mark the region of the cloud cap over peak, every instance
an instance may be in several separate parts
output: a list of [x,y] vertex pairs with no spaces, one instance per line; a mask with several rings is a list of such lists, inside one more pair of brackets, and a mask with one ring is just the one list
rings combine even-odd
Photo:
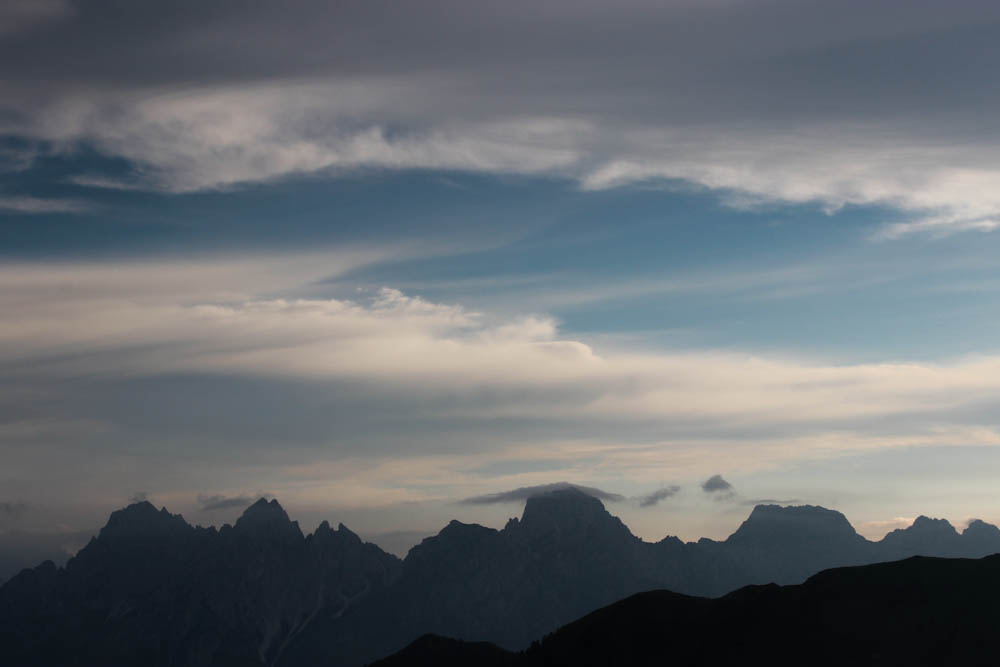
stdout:
[[619,494],[605,491],[597,488],[563,482],[521,487],[507,491],[465,498],[459,502],[466,505],[483,505],[507,503],[518,503],[526,501],[530,498],[552,492],[567,489],[574,489],[603,501],[612,502],[619,502],[624,501],[625,497]]

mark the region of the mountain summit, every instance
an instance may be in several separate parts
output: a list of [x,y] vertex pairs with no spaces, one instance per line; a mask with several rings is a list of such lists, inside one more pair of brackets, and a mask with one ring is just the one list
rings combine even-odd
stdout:
[[588,534],[596,538],[602,531],[610,531],[621,537],[632,535],[621,521],[609,513],[600,500],[575,487],[567,487],[538,494],[527,499],[518,529],[535,537],[558,534],[563,536]]
[[863,541],[842,513],[817,506],[783,506],[771,504],[756,505],[747,520],[725,541],[729,544],[765,547],[769,548],[808,544],[836,545],[857,543]]
[[304,538],[297,522],[291,520],[276,499],[268,500],[261,498],[247,508],[233,526],[234,533],[249,535],[259,539],[299,541]]

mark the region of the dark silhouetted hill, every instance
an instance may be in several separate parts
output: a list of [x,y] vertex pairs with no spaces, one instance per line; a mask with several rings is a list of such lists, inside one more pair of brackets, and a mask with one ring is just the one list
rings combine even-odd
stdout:
[[995,603],[1000,586],[1000,555],[979,560],[914,557],[903,561],[828,570],[813,576],[802,585],[746,587],[717,599],[690,597],[668,591],[643,592],[601,609],[563,627],[518,654],[433,636],[422,637],[399,653],[376,663],[372,667],[487,665],[518,667],[604,667],[610,665],[646,666],[672,664],[706,667],[756,663],[775,667],[809,665],[920,666],[997,664],[996,629],[1000,624],[1000,607]]
[[113,513],[102,531],[61,569],[50,563],[22,572],[0,588],[0,660],[4,665],[360,665],[396,652],[429,633],[473,643],[490,642],[512,651],[595,610],[642,591],[669,589],[679,595],[715,597],[751,584],[797,584],[823,569],[924,555],[977,557],[1000,551],[1000,529],[975,521],[961,535],[944,521],[923,518],[875,543],[858,535],[842,514],[819,507],[758,506],[728,540],[685,543],[673,536],[651,544],[637,538],[595,498],[576,488],[563,488],[529,498],[523,513],[500,530],[455,521],[414,547],[403,561],[362,540],[341,524],[335,531],[326,522],[306,537],[276,501],[259,500],[233,524],[220,529],[192,527],[181,517],[143,502]]

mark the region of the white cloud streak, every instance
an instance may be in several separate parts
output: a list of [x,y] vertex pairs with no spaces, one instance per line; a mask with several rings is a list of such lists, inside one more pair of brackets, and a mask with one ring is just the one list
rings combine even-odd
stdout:
[[26,196],[0,196],[0,212],[4,212],[24,214],[71,213],[78,213],[86,211],[92,208],[87,202],[71,199],[55,199]]
[[[294,297],[296,282],[304,285],[357,264],[316,256],[302,259],[206,261],[179,264],[38,266],[0,269],[0,304],[7,315],[0,330],[0,361],[9,373],[28,378],[99,375],[110,377],[150,376],[181,372],[365,383],[431,406],[438,416],[486,419],[600,420],[607,423],[652,422],[752,429],[794,426],[825,431],[854,427],[867,420],[917,418],[920,424],[961,421],[960,414],[1000,401],[1000,358],[987,356],[937,363],[900,362],[839,365],[730,352],[692,351],[605,353],[561,334],[554,320],[536,315],[504,321],[454,305],[434,303],[387,287],[358,300]],[[293,267],[292,275],[275,276]]]
[[513,118],[488,122],[462,122],[389,131],[394,121],[380,109],[405,106],[407,99],[427,88],[413,83],[349,81],[338,84],[293,83],[121,95],[97,99],[82,97],[53,106],[34,121],[33,134],[63,144],[84,140],[96,143],[104,152],[126,158],[138,165],[135,184],[88,173],[72,179],[78,184],[96,187],[129,188],[141,185],[176,192],[221,188],[296,174],[365,168],[434,169],[521,173],[555,173],[579,161],[574,139],[587,124],[570,119],[544,118]]
[[[109,13],[100,4],[72,6],[53,0],[5,4],[0,16],[17,31],[38,26],[38,38],[10,40],[4,70],[0,131],[59,151],[87,145],[132,163],[131,178],[87,172],[70,179],[94,187],[143,187],[175,192],[224,188],[309,173],[329,175],[362,169],[437,169],[542,175],[568,179],[588,190],[676,180],[718,192],[732,205],[815,204],[832,211],[850,205],[892,208],[876,238],[995,229],[1000,221],[1000,146],[996,138],[996,7],[983,2],[917,3],[888,0],[875,9],[862,3],[721,2],[717,3],[507,3],[489,10],[446,0],[382,13],[368,3],[292,3],[278,11],[266,5],[208,12],[200,5],[167,8],[138,2]],[[125,52],[115,36],[136,35]]]
[[154,188],[177,192],[223,188],[318,171],[327,174],[363,169],[437,169],[543,175],[574,180],[587,191],[645,183],[682,182],[722,193],[725,203],[738,207],[780,204],[818,204],[831,213],[849,205],[883,207],[897,211],[874,236],[885,240],[915,233],[945,234],[965,230],[991,231],[1000,224],[1000,148],[988,140],[972,145],[907,134],[875,121],[845,125],[820,123],[782,132],[714,125],[677,127],[629,126],[568,114],[469,119],[447,118],[435,122],[386,114],[386,109],[405,108],[407,98],[443,84],[421,78],[417,83],[375,80],[261,84],[252,86],[152,92],[63,101],[37,114],[30,133],[65,146],[84,140],[137,165],[131,181],[85,173],[70,179],[84,186],[118,188]]

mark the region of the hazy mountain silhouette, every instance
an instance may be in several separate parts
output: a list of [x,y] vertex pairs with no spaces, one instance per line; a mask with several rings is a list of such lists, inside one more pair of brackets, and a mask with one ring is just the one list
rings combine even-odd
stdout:
[[[842,514],[819,507],[758,506],[728,540],[685,543],[672,536],[651,544],[637,538],[595,498],[576,488],[565,488],[529,498],[520,519],[511,519],[501,531],[455,521],[414,547],[403,561],[364,541],[341,524],[335,531],[325,522],[307,537],[276,502],[261,500],[249,507],[235,524],[220,529],[192,527],[181,517],[142,501],[112,514],[105,528],[61,570],[50,562],[21,573],[0,588],[0,657],[9,665],[358,665],[393,653],[427,632],[515,650],[589,612],[641,591],[665,589],[688,595],[718,596],[750,584],[796,584],[822,569],[923,555],[976,557],[1000,551],[1000,529],[975,521],[961,535],[946,522],[922,517],[909,528],[872,543],[857,534]],[[492,650],[487,655],[510,657]]]
[[217,530],[190,527],[182,518],[143,502],[115,512],[101,532],[60,571],[50,563],[23,572],[0,589],[0,645],[4,665],[258,665],[275,663],[288,643],[319,612],[340,614],[396,578],[401,561],[366,543],[341,525],[335,532],[325,523],[306,538],[277,502],[260,500],[246,511],[236,524]]
[[718,599],[691,597],[668,591],[643,592],[592,613],[555,631],[523,652],[514,654],[489,644],[475,644],[428,635],[420,638],[398,653],[376,663],[373,667],[453,666],[466,665],[533,667],[679,664],[693,666],[742,664],[789,665],[996,665],[995,634],[1000,618],[995,592],[1000,589],[1000,555],[977,560],[916,557],[901,561],[823,571],[800,585],[745,587]]

